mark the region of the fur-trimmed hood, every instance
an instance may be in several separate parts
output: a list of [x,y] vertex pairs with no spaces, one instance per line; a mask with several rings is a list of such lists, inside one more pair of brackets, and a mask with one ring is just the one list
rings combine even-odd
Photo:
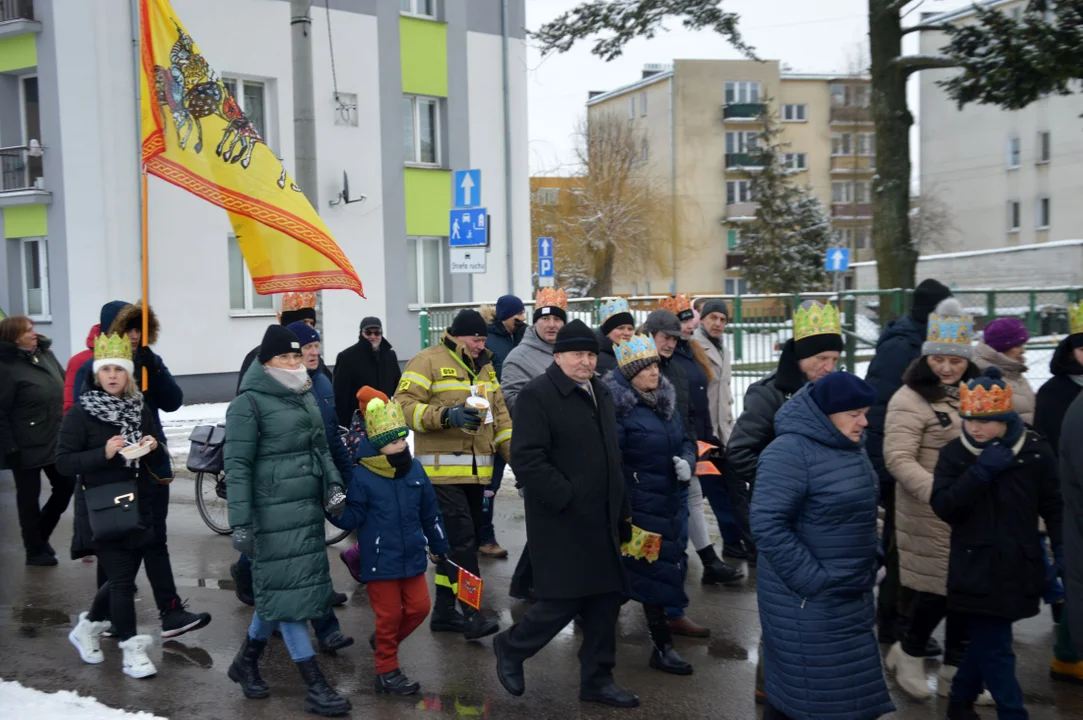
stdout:
[[[617,417],[622,417],[638,404],[642,403],[646,408],[646,403],[631,384],[618,369],[610,372],[602,379],[611,392]],[[663,419],[668,420],[672,418],[676,409],[676,390],[666,377],[660,374],[659,378],[658,399],[658,406],[654,409],[662,414]]]
[[[125,334],[130,328],[141,328],[142,316],[142,302],[127,305],[117,314],[107,334]],[[160,329],[160,323],[154,311],[150,307],[148,322],[148,345],[154,345],[158,340]]]

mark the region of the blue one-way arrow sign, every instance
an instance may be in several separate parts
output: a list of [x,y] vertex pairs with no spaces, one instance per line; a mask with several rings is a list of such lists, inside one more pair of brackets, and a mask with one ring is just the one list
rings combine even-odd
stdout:
[[465,170],[455,171],[453,177],[455,200],[455,206],[461,208],[477,207],[481,202],[481,178],[480,169]]
[[850,250],[847,248],[829,248],[826,254],[825,267],[828,272],[843,272],[848,270],[850,255]]
[[537,254],[539,258],[553,258],[553,238],[549,237],[539,237],[537,240]]

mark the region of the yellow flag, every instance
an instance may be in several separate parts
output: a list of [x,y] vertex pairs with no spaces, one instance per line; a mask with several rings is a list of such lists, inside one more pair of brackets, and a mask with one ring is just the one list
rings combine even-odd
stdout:
[[141,0],[141,81],[142,159],[147,172],[203,198],[227,211],[258,294],[325,289],[350,289],[364,297],[362,285],[355,270],[305,196],[279,162],[195,44],[167,0]]

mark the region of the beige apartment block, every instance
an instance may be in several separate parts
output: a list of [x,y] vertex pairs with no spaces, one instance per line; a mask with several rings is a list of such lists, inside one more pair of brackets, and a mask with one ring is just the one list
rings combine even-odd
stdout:
[[875,170],[875,145],[869,105],[868,77],[796,74],[783,69],[779,61],[711,60],[676,60],[672,65],[647,65],[640,80],[612,91],[592,93],[587,103],[589,121],[611,113],[634,124],[647,140],[641,170],[667,191],[673,203],[672,222],[678,242],[668,264],[618,278],[616,290],[627,293],[662,292],[751,292],[741,277],[740,224],[753,216],[757,206],[748,191],[753,172],[749,158],[762,124],[759,116],[766,105],[781,125],[785,160],[791,167],[795,183],[809,186],[832,215],[840,244],[852,248],[854,260],[871,259],[871,224],[870,183]]
[[[937,84],[958,71],[942,70],[920,72],[920,194],[936,193],[951,210],[955,231],[947,247],[934,249],[941,253],[1014,247],[1083,238],[1083,126],[1078,84],[1074,95],[1046,97],[1019,111],[1007,111],[994,106],[971,104],[960,110]],[[947,42],[944,33],[923,30],[920,37],[921,53],[934,54]],[[923,19],[924,23],[972,23],[974,11],[967,9]],[[985,3],[1018,20],[1027,4],[1026,0],[995,0]],[[1051,266],[1056,255],[1049,253]]]

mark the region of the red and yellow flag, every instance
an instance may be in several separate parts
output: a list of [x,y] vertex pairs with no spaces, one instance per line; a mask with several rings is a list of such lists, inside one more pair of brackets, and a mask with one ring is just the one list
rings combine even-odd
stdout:
[[203,198],[227,211],[258,294],[327,289],[350,289],[363,296],[363,287],[354,269],[314,209],[203,56],[167,0],[140,0],[141,24],[141,80],[142,160],[147,172]]
[[457,598],[463,602],[477,610],[481,610],[481,603],[484,581],[479,577],[459,566],[457,581]]

